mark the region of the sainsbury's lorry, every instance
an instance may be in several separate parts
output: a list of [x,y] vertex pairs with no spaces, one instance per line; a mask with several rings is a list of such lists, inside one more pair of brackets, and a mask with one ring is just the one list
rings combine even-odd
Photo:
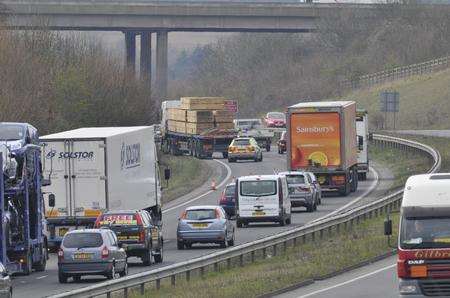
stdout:
[[[411,176],[407,181],[405,185],[400,213],[397,269],[399,281],[400,296],[409,298],[434,296],[441,297],[450,297],[450,177],[450,173],[440,173],[438,174],[427,174]],[[389,228],[385,232],[386,236],[392,233],[392,221],[387,221]]]
[[289,171],[309,171],[315,174],[323,190],[336,190],[343,195],[356,191],[358,185],[356,131],[356,104],[352,101],[326,101],[322,102],[305,102],[288,107],[287,116],[287,158]]
[[357,133],[358,153],[357,157],[358,165],[358,180],[366,180],[369,169],[368,144],[369,135],[368,124],[368,114],[366,110],[358,109],[356,113],[356,129]]
[[56,204],[54,208],[46,206],[46,215],[48,223],[50,247],[57,247],[66,233],[71,230],[79,228],[91,227],[102,212],[114,210],[135,210],[144,209],[150,212],[155,220],[161,221],[161,198],[159,174],[157,166],[157,157],[154,139],[154,130],[152,126],[143,126],[139,127],[117,127],[83,128],[62,132],[44,136],[40,139],[44,146],[43,157],[51,166],[44,169],[44,175],[51,178],[51,185],[44,188],[47,197],[51,193],[56,196]]

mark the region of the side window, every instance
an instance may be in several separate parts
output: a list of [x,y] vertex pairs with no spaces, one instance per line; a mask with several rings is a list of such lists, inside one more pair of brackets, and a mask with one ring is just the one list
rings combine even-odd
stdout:
[[112,240],[112,245],[117,246],[118,246],[118,241],[117,237],[114,232],[111,232],[109,233]]
[[144,210],[143,209],[142,213],[145,214],[146,218],[147,216],[147,221],[149,225],[154,225],[153,222],[153,220],[150,213],[148,211]]
[[149,224],[147,214],[146,216],[145,212],[141,211],[142,212],[139,212],[140,217],[141,216],[143,223],[144,226],[148,226]]

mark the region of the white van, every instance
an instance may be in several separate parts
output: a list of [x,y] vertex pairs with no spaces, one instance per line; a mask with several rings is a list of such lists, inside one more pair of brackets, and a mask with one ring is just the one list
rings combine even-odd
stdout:
[[277,222],[282,226],[291,223],[291,206],[288,194],[288,189],[286,177],[279,175],[262,175],[260,176],[244,176],[236,179],[237,207],[236,205],[237,219],[237,227],[247,226],[251,222]]

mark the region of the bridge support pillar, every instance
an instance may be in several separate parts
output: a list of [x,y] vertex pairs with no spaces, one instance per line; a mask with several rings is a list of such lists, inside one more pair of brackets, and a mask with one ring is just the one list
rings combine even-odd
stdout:
[[143,31],[142,33],[141,31],[140,48],[140,78],[146,82],[149,89],[151,88],[151,32],[149,31]]
[[126,65],[127,69],[130,73],[134,75],[135,73],[136,53],[136,33],[134,32],[126,31],[125,34],[125,39],[126,59]]
[[157,31],[156,59],[156,76],[155,80],[156,88],[156,99],[159,101],[165,100],[167,93],[168,69],[168,31]]

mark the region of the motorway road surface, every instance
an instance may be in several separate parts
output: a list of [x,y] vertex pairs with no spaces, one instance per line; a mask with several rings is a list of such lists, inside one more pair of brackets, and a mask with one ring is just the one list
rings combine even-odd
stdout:
[[[186,206],[208,204],[217,204],[221,192],[225,184],[225,180],[217,191],[209,191],[209,182],[199,189],[186,196],[168,204],[163,208],[164,252],[164,263],[147,267],[141,265],[138,259],[131,259],[129,274],[136,273],[153,269],[218,251],[219,247],[202,245],[189,250],[177,251],[176,246],[176,224],[179,216]],[[368,189],[376,189],[368,195],[374,199],[385,193],[386,189],[390,186],[391,181],[384,176],[385,170],[377,168],[382,178],[378,184],[374,179],[374,172],[370,173],[367,181],[361,182],[357,191],[346,197],[339,197],[335,195],[330,195],[322,199],[322,205],[318,206],[318,211],[309,214],[302,207],[293,213],[291,225],[283,227],[271,224],[259,224],[242,229],[236,229],[236,245],[255,240],[300,226],[315,219],[322,217],[367,193]],[[29,276],[18,276],[13,278],[14,297],[43,297],[90,285],[94,283],[104,281],[104,277],[85,277],[78,283],[69,280],[69,284],[59,284],[57,278],[57,262],[56,257],[53,253],[44,272],[34,273]],[[206,161],[214,168],[216,180],[221,182],[226,178],[228,183],[233,177],[254,174],[272,174],[276,171],[286,170],[286,155],[280,155],[273,151],[264,154],[264,161],[260,163],[251,162],[241,162],[228,164],[224,159]]]
[[396,256],[388,258],[364,267],[350,271],[332,278],[316,282],[312,284],[287,293],[276,296],[278,298],[305,298],[307,297],[316,298],[380,298],[378,297],[389,298],[398,298],[398,281],[396,269]]

